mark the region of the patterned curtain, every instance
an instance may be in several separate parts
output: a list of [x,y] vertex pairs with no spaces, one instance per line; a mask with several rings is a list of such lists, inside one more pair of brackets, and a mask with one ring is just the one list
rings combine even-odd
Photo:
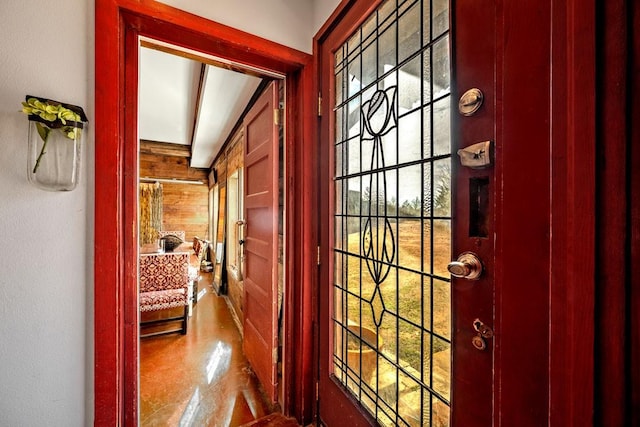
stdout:
[[139,222],[140,228],[139,232],[141,245],[155,242],[158,237],[158,231],[160,231],[162,223],[163,199],[163,194],[162,185],[157,182],[155,183],[140,183],[139,212]]

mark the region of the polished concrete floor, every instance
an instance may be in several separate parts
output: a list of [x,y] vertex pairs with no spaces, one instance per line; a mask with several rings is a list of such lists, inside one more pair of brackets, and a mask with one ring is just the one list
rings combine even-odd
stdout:
[[210,285],[211,276],[204,273],[198,289],[207,291],[194,307],[187,335],[174,334],[141,339],[140,344],[140,421],[142,426],[238,426],[260,420],[267,420],[273,409],[261,391],[258,381],[242,352],[242,341],[225,301],[214,293]]

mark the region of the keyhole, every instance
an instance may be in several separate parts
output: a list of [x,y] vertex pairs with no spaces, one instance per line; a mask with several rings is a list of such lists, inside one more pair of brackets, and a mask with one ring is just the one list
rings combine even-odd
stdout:
[[481,351],[486,349],[486,343],[484,339],[479,335],[477,335],[472,338],[472,344],[476,349]]

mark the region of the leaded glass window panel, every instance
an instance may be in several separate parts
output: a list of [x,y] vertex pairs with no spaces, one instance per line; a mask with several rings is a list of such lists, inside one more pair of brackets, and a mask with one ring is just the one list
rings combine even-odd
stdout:
[[335,53],[335,131],[334,152],[335,176],[333,313],[333,370],[336,377],[382,425],[449,425],[451,327],[450,280],[446,266],[451,257],[451,160],[449,24],[449,2],[438,0],[386,0]]

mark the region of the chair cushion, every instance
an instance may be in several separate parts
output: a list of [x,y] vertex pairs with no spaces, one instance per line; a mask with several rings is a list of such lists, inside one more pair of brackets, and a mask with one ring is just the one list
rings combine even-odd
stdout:
[[139,304],[141,312],[160,310],[184,306],[188,304],[187,291],[183,288],[179,289],[173,289],[157,291],[144,292],[140,293],[140,299]]

